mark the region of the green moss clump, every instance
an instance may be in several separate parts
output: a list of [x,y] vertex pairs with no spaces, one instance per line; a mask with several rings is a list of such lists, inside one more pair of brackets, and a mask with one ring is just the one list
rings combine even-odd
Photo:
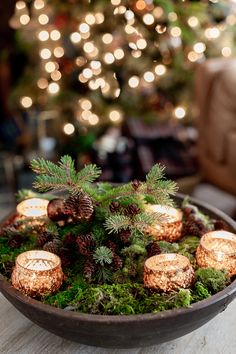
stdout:
[[219,270],[212,268],[200,268],[195,272],[196,280],[196,281],[201,283],[207,290],[210,294],[214,294],[222,290],[228,285],[230,281],[228,273],[224,270]]

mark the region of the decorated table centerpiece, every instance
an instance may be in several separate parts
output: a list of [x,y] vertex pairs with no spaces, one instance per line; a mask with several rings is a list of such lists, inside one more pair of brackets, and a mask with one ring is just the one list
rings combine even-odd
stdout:
[[[186,199],[175,204],[173,197],[177,189],[174,182],[165,179],[163,166],[154,165],[143,182],[135,180],[123,185],[115,186],[108,183],[95,183],[101,172],[97,165],[87,165],[77,173],[73,160],[68,156],[63,156],[58,164],[40,158],[32,161],[31,167],[37,174],[34,186],[40,192],[54,192],[50,194],[41,194],[30,191],[20,191],[16,212],[2,224],[0,239],[0,272],[23,296],[34,298],[39,302],[75,313],[84,313],[98,315],[132,315],[156,313],[181,307],[186,308],[221,291],[233,282],[236,272],[236,236],[227,223],[222,220],[209,217]],[[225,259],[219,267],[219,255]],[[214,255],[217,260],[211,260]]]

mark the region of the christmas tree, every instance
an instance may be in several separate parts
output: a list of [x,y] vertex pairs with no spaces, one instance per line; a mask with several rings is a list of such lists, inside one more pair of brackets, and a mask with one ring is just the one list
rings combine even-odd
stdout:
[[12,98],[14,105],[26,109],[34,107],[39,111],[56,110],[65,134],[73,134],[75,130],[85,132],[90,128],[119,123],[131,117],[152,121],[169,121],[175,119],[191,120],[193,115],[191,86],[195,66],[206,58],[214,56],[231,57],[236,17],[230,9],[230,3],[225,1],[123,0],[77,0],[64,1],[56,0],[35,0],[33,1],[17,1],[15,13],[10,22],[11,26],[18,29],[21,42],[27,43],[29,60],[25,70],[25,74],[13,93]]

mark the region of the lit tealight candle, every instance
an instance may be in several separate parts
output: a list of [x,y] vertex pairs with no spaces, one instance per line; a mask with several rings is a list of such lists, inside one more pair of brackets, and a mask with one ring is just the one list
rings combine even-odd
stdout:
[[39,217],[46,216],[47,214],[47,208],[49,201],[44,199],[38,198],[31,198],[23,201],[18,204],[16,209],[19,214],[28,217]]
[[144,285],[149,288],[159,290],[166,292],[177,290],[181,288],[188,288],[192,283],[194,279],[194,271],[187,257],[177,254],[162,254],[151,257],[146,260],[144,267]]
[[182,229],[183,225],[182,219],[183,215],[181,210],[172,207],[161,205],[153,205],[151,204],[146,207],[146,212],[158,213],[166,217],[166,220],[160,224],[157,224],[152,226],[147,229],[147,233],[148,233],[153,236],[158,240],[164,240],[170,242],[174,242],[178,240],[181,236]]
[[225,269],[229,272],[230,276],[236,275],[236,235],[230,232],[222,230],[209,232],[202,236],[200,243],[197,249],[196,256],[197,263],[199,267],[207,268],[210,267],[218,269]]
[[62,284],[64,276],[61,267],[61,262],[59,257],[52,253],[44,251],[38,250],[31,250],[33,251],[28,251],[21,254],[16,258],[16,263],[12,273],[12,277],[11,278],[13,287],[17,289],[26,295],[33,297],[41,296],[52,293],[56,292]]

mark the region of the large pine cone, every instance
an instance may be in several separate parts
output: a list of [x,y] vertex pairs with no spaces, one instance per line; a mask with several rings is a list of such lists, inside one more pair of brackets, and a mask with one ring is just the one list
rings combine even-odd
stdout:
[[209,231],[205,226],[201,220],[198,220],[190,219],[184,223],[182,232],[183,236],[188,235],[192,235],[200,237]]
[[85,255],[91,255],[93,252],[95,248],[96,244],[91,234],[87,234],[85,235],[81,235],[76,238],[76,242],[78,246],[80,254]]
[[23,241],[23,239],[21,235],[20,234],[16,234],[14,235],[9,239],[8,244],[11,248],[18,248],[22,245]]
[[130,216],[134,216],[140,213],[141,210],[140,209],[137,204],[133,203],[132,203],[128,205],[125,210],[125,214]]
[[64,207],[64,203],[63,199],[58,198],[52,200],[48,203],[47,210],[48,217],[53,221],[60,221],[65,219],[66,217]]
[[45,231],[44,232],[37,234],[36,241],[36,245],[39,247],[43,247],[45,243],[49,242],[50,240],[51,242],[53,237],[52,234]]
[[160,246],[155,242],[151,242],[153,243],[148,244],[146,247],[148,257],[151,257],[155,255],[161,254],[161,250]]
[[64,206],[66,214],[72,217],[74,220],[79,222],[84,221],[90,221],[92,217],[94,211],[92,199],[86,194],[82,192],[78,193],[79,194],[69,196],[64,203]]
[[43,250],[46,251],[56,254],[60,254],[59,253],[61,249],[61,241],[56,239],[55,239],[53,240],[48,242],[43,246]]

